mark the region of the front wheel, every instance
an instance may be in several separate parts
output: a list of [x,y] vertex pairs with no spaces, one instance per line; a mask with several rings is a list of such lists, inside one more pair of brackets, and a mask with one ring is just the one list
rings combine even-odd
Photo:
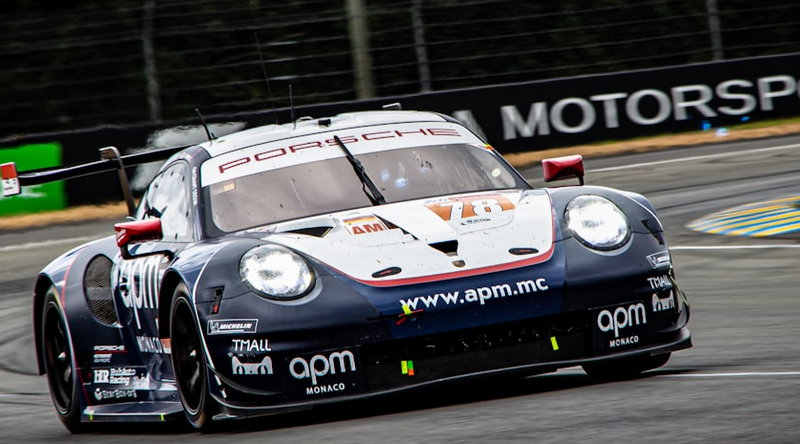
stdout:
[[606,381],[619,380],[631,378],[645,371],[658,368],[666,364],[671,357],[671,353],[665,353],[652,356],[650,355],[642,355],[589,364],[582,365],[583,370],[593,379]]
[[56,289],[52,286],[46,293],[43,307],[41,329],[42,347],[47,380],[52,401],[62,423],[72,433],[79,433],[85,431],[85,427],[81,422],[79,391],[79,379],[73,363],[73,352],[67,329],[66,321]]
[[186,285],[180,284],[174,293],[171,308],[170,333],[171,339],[171,353],[176,382],[185,414],[190,423],[201,432],[210,432],[213,417],[218,411],[218,405],[209,393],[208,376],[201,334],[195,321],[194,313]]

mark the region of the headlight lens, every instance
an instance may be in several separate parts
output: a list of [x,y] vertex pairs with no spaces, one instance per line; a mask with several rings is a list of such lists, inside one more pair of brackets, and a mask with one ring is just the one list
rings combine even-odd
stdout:
[[314,274],[306,261],[301,257],[290,250],[279,245],[261,245],[246,252],[240,262],[240,275],[244,282],[255,292],[265,297],[281,300],[294,299],[302,296],[309,291],[314,281]]
[[600,250],[611,250],[622,246],[628,239],[630,235],[630,229],[628,220],[624,213],[613,203],[607,199],[596,195],[583,195],[575,198],[567,205],[565,216],[567,227],[580,241],[592,248]]

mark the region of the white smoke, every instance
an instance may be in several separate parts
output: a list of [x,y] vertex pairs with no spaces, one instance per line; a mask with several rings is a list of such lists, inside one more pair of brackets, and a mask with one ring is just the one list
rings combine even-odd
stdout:
[[[142,152],[171,147],[198,144],[202,143],[208,140],[204,127],[200,125],[184,125],[175,127],[158,130],[154,132],[148,137],[147,145],[143,148],[131,151],[133,152]],[[158,172],[164,161],[159,161],[137,166],[130,181],[133,189],[137,191],[144,191]],[[241,130],[245,127],[245,122],[229,122],[208,125],[209,130],[214,136],[219,137]]]

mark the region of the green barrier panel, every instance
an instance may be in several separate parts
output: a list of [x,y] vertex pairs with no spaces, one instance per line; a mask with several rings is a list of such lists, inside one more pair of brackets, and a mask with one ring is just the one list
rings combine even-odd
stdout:
[[[26,187],[21,188],[22,193],[16,196],[4,197],[0,194],[0,216],[34,213],[42,211],[62,209],[66,207],[66,200],[65,189],[63,180],[45,184]],[[60,166],[62,158],[62,146],[56,142],[43,144],[33,144],[0,150],[0,163],[15,162],[19,173],[29,170]]]

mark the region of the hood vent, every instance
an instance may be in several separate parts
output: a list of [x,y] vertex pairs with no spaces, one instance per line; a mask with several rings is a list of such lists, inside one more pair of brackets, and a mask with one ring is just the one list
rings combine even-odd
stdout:
[[458,240],[450,240],[452,241],[447,241],[429,244],[432,248],[436,249],[449,256],[453,256],[457,255],[458,244]]
[[372,273],[372,277],[377,279],[386,277],[398,274],[402,271],[401,268],[397,267],[391,267]]
[[306,235],[321,238],[325,237],[333,228],[329,226],[321,226],[319,227],[312,227],[296,229],[286,231],[286,233],[292,233]]
[[509,249],[509,253],[513,255],[526,255],[535,254],[539,252],[539,250],[535,248],[525,247],[521,247],[519,248],[513,248]]

